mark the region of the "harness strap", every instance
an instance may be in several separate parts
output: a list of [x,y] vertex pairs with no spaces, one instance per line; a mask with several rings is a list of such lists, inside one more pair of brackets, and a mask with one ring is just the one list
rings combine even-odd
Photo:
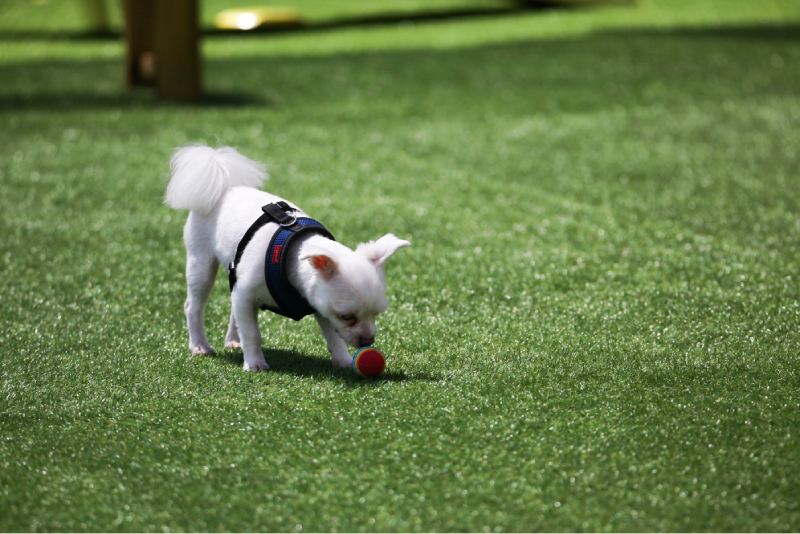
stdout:
[[[293,207],[283,200],[279,202],[268,204],[262,207],[263,214],[248,228],[238,244],[234,259],[228,267],[229,287],[231,292],[237,280],[236,273],[236,268],[247,245],[258,230],[266,224],[272,221],[282,224],[279,219],[275,218],[274,213],[279,212],[280,220],[287,220],[283,217],[291,217],[287,212],[296,212],[299,210]],[[269,206],[269,211],[266,210]]]
[[268,289],[277,307],[261,307],[279,314],[298,320],[316,311],[291,283],[288,278],[288,271],[286,267],[287,251],[292,240],[303,234],[312,233],[320,234],[327,238],[334,239],[332,235],[316,220],[300,216],[292,226],[282,226],[274,234],[266,251],[265,266],[265,276]]
[[273,235],[266,252],[265,265],[265,280],[271,296],[276,303],[276,307],[261,307],[297,320],[315,311],[302,295],[292,286],[288,279],[285,266],[286,252],[291,241],[299,235],[311,232],[320,234],[330,239],[334,239],[328,230],[316,220],[306,217],[297,218],[293,213],[300,211],[283,200],[262,206],[263,213],[247,230],[238,245],[234,259],[228,267],[229,287],[232,292],[237,280],[236,269],[247,245],[260,228],[269,223],[275,223],[280,226]]

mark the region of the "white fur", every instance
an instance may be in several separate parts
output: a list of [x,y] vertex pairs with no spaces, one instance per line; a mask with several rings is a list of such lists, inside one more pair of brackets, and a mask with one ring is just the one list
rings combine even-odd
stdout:
[[186,209],[206,215],[215,207],[224,193],[231,187],[240,185],[255,188],[261,187],[267,177],[264,166],[241,155],[234,148],[224,147],[216,149],[200,145],[191,145],[175,150],[171,160],[171,179],[168,185],[165,197],[166,203],[171,207],[177,209]]
[[[226,266],[233,260],[239,241],[247,229],[261,213],[261,206],[284,199],[257,189],[267,177],[262,165],[243,156],[231,148],[213,149],[207,146],[195,145],[176,150],[171,161],[172,175],[164,199],[171,208],[191,210],[183,232],[187,252],[186,271],[188,291],[184,307],[189,331],[189,348],[193,354],[207,354],[213,352],[204,330],[204,311],[219,265]],[[358,345],[373,339],[376,332],[375,317],[387,308],[383,267],[387,259],[409,242],[388,234],[375,241],[359,245],[355,251],[337,242],[314,235],[298,237],[290,250],[287,264],[289,280],[316,310],[315,316],[324,337],[334,365],[344,367],[352,364],[347,345]],[[237,282],[231,295],[232,309],[225,341],[226,348],[243,348],[245,370],[255,371],[269,368],[263,354],[257,312],[260,305],[274,305],[265,284],[264,267],[266,249],[275,225],[261,227],[247,246],[237,267]],[[342,320],[342,314],[355,316],[353,321]]]

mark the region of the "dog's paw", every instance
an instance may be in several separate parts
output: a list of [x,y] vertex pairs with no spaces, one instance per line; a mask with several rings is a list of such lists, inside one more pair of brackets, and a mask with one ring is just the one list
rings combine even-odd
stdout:
[[190,348],[192,355],[210,355],[215,353],[214,349],[210,345],[206,344],[199,344],[190,346]]
[[352,360],[349,356],[343,357],[332,357],[332,363],[334,367],[339,368],[348,368],[352,366]]
[[254,372],[265,371],[270,369],[270,368],[266,361],[262,359],[263,360],[252,362],[245,361],[243,367],[243,371]]
[[233,350],[237,349],[241,349],[241,342],[239,341],[226,341],[224,347],[225,349],[229,349]]

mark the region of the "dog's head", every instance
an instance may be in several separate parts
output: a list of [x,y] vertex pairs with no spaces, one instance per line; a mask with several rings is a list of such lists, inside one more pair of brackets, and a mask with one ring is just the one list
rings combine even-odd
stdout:
[[388,307],[384,274],[384,264],[397,250],[410,245],[409,241],[400,239],[392,234],[387,234],[377,240],[359,245],[355,251],[329,240],[321,240],[303,247],[301,261],[306,261],[312,267],[315,278],[308,295],[309,301],[316,310],[333,324],[341,337],[348,343],[356,347],[372,344],[376,333],[376,317]]

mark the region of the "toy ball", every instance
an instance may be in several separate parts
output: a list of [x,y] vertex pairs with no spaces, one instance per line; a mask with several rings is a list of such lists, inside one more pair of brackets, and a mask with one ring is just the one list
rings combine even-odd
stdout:
[[383,371],[385,367],[385,360],[383,354],[377,349],[371,346],[363,347],[356,350],[353,355],[353,368],[356,373],[364,377],[374,377],[380,375]]

